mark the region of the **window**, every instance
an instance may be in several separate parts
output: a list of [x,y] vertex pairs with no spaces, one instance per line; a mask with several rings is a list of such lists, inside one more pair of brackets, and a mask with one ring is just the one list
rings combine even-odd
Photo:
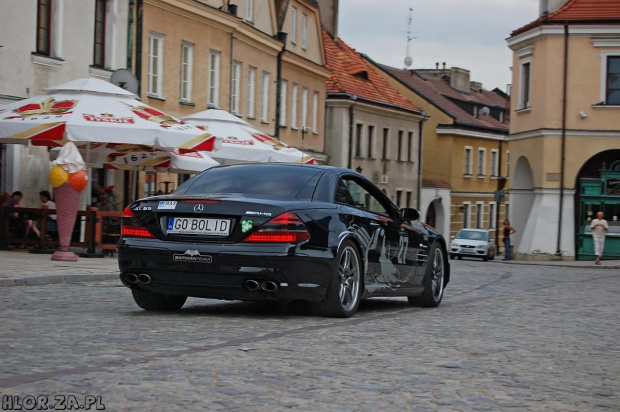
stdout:
[[464,174],[468,176],[472,176],[472,154],[473,150],[472,147],[467,146],[469,147],[465,147],[464,152]]
[[401,208],[402,192],[402,190],[397,190],[396,193],[396,206],[400,208]]
[[509,203],[505,203],[505,215],[504,219],[510,219],[510,207]]
[[220,53],[216,51],[211,51],[209,57],[209,79],[208,98],[207,102],[209,107],[218,107],[219,98],[220,76]]
[[496,221],[497,215],[496,217],[497,210],[496,203],[494,202],[490,202],[489,205],[489,228],[493,229],[494,228],[496,227]]
[[188,43],[182,42],[181,47],[181,72],[180,77],[180,100],[183,102],[191,102],[192,78],[193,52],[193,45]]
[[163,65],[163,48],[164,36],[156,33],[151,33],[149,36],[149,52],[148,56],[149,60],[148,69],[148,94],[157,97],[161,97],[163,93],[162,90],[162,77],[163,73],[162,69]]
[[505,175],[507,179],[510,175],[510,151],[507,151],[506,154],[506,166]]
[[464,202],[462,206],[463,206],[463,228],[469,228],[470,226],[470,212],[471,204],[468,202]]
[[240,114],[240,99],[241,67],[241,63],[237,61],[233,61],[231,73],[231,98],[230,109],[233,114],[238,115]]
[[382,159],[384,160],[388,160],[388,154],[389,134],[389,129],[387,128],[383,128],[383,140],[382,155]]
[[261,121],[267,124],[269,120],[268,117],[268,112],[269,94],[270,74],[267,72],[263,72],[262,78],[261,101]]
[[255,89],[256,67],[248,67],[248,97],[247,104],[248,102],[247,113],[247,117],[251,119],[255,117]]
[[280,79],[280,95],[279,106],[280,104],[279,111],[279,126],[286,126],[286,114],[287,92],[287,84],[288,84],[286,80]]
[[381,201],[354,180],[345,177],[345,178],[339,181],[336,192],[335,201],[338,203],[344,204],[363,209],[368,211],[386,216],[390,216],[388,210],[381,202]]
[[476,207],[476,228],[480,228],[479,229],[484,227],[484,204],[481,202],[477,202]]
[[373,158],[374,154],[374,128],[373,124],[368,126],[368,131],[367,135],[368,143],[367,157],[372,158]]
[[294,83],[292,84],[291,99],[291,127],[296,129],[297,125],[297,117],[298,95],[298,85]]
[[297,8],[293,6],[291,10],[291,42],[294,44],[298,43],[297,42]]
[[313,97],[312,118],[312,128],[313,132],[318,133],[318,92],[313,92]]
[[486,157],[486,149],[482,148],[478,148],[478,162],[477,167],[478,165],[477,173],[479,177],[487,175],[486,174],[486,163],[485,165]]
[[301,47],[304,49],[308,48],[307,47],[307,15],[303,13],[302,12],[301,29]]
[[363,125],[358,123],[357,125],[356,123],[356,130],[355,151],[355,156],[357,157],[361,157],[362,155],[362,131]]
[[404,207],[410,208],[411,206],[412,195],[412,191],[407,191],[406,194],[406,206]]
[[607,56],[606,79],[606,91],[605,104],[612,105],[620,105],[620,56]]
[[496,177],[499,175],[498,151],[499,150],[493,149],[492,148],[491,153],[491,166],[490,164],[491,170],[491,176]]
[[106,18],[106,0],[96,0],[95,5],[94,37],[94,52],[93,65],[97,67],[105,67],[105,40]]
[[407,161],[411,162],[413,158],[413,132],[409,131],[408,134],[407,154]]
[[400,161],[404,159],[402,159],[403,139],[404,131],[400,130],[398,132],[398,148],[397,146],[398,151],[397,156],[397,160]]
[[530,79],[531,61],[527,60],[522,62],[520,68],[520,77],[519,98],[519,102],[518,109],[524,109],[531,107],[530,100]]
[[307,118],[308,98],[308,90],[306,87],[302,87],[302,102],[301,100],[302,107],[302,114],[301,127],[306,127],[307,125]]
[[254,3],[253,0],[246,0],[246,9],[245,20],[249,22],[253,22],[253,12],[254,8],[253,7]]
[[40,54],[50,56],[51,54],[52,8],[52,0],[38,0],[37,23],[36,52]]

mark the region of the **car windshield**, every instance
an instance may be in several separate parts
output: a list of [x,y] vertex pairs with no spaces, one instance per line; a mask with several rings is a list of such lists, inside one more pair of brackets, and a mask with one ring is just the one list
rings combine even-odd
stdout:
[[[237,165],[210,169],[188,181],[177,189],[174,194],[200,195],[229,194],[251,197],[259,197],[289,199],[299,198],[303,187],[316,175],[322,171],[313,167],[250,165]],[[309,190],[303,190],[305,194]]]
[[464,230],[460,230],[457,234],[455,238],[458,239],[474,240],[485,241],[488,239],[488,234],[484,232],[478,231]]

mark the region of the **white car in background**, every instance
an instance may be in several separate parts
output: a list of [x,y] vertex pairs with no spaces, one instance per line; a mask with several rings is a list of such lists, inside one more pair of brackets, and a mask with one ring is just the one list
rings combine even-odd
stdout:
[[452,239],[450,246],[449,254],[451,259],[466,257],[480,258],[485,261],[487,261],[494,258],[496,254],[496,247],[493,239],[488,231],[483,229],[461,229]]

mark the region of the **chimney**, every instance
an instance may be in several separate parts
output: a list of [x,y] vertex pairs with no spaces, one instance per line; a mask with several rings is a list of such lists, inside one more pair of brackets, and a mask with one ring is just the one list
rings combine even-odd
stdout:
[[455,67],[450,68],[450,86],[455,89],[462,92],[466,93],[470,93],[470,72],[467,70]]
[[539,16],[542,17],[546,16],[550,13],[554,12],[561,8],[569,0],[540,0],[539,7]]
[[338,26],[339,4],[339,0],[317,0],[319,8],[319,12],[321,23],[324,29],[334,38],[338,38]]
[[443,62],[443,70],[447,69],[446,68],[446,62]]
[[436,70],[440,69],[439,68],[439,62],[436,62]]

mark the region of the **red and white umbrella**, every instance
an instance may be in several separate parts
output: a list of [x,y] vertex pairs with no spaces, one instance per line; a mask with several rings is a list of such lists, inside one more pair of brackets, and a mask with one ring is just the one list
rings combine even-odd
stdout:
[[16,143],[25,144],[29,142],[34,145],[58,147],[69,141],[76,143],[108,143],[142,145],[154,149],[169,151],[177,149],[182,152],[193,151],[213,151],[217,142],[213,135],[162,112],[139,101],[134,94],[107,82],[92,78],[87,78],[73,81],[46,89],[46,94],[0,106],[0,143]]
[[193,125],[218,138],[221,143],[221,147],[210,155],[218,160],[237,162],[278,162],[301,163],[316,163],[315,158],[279,140],[269,136],[255,129],[248,123],[228,112],[218,109],[210,109],[182,118],[182,120]]

